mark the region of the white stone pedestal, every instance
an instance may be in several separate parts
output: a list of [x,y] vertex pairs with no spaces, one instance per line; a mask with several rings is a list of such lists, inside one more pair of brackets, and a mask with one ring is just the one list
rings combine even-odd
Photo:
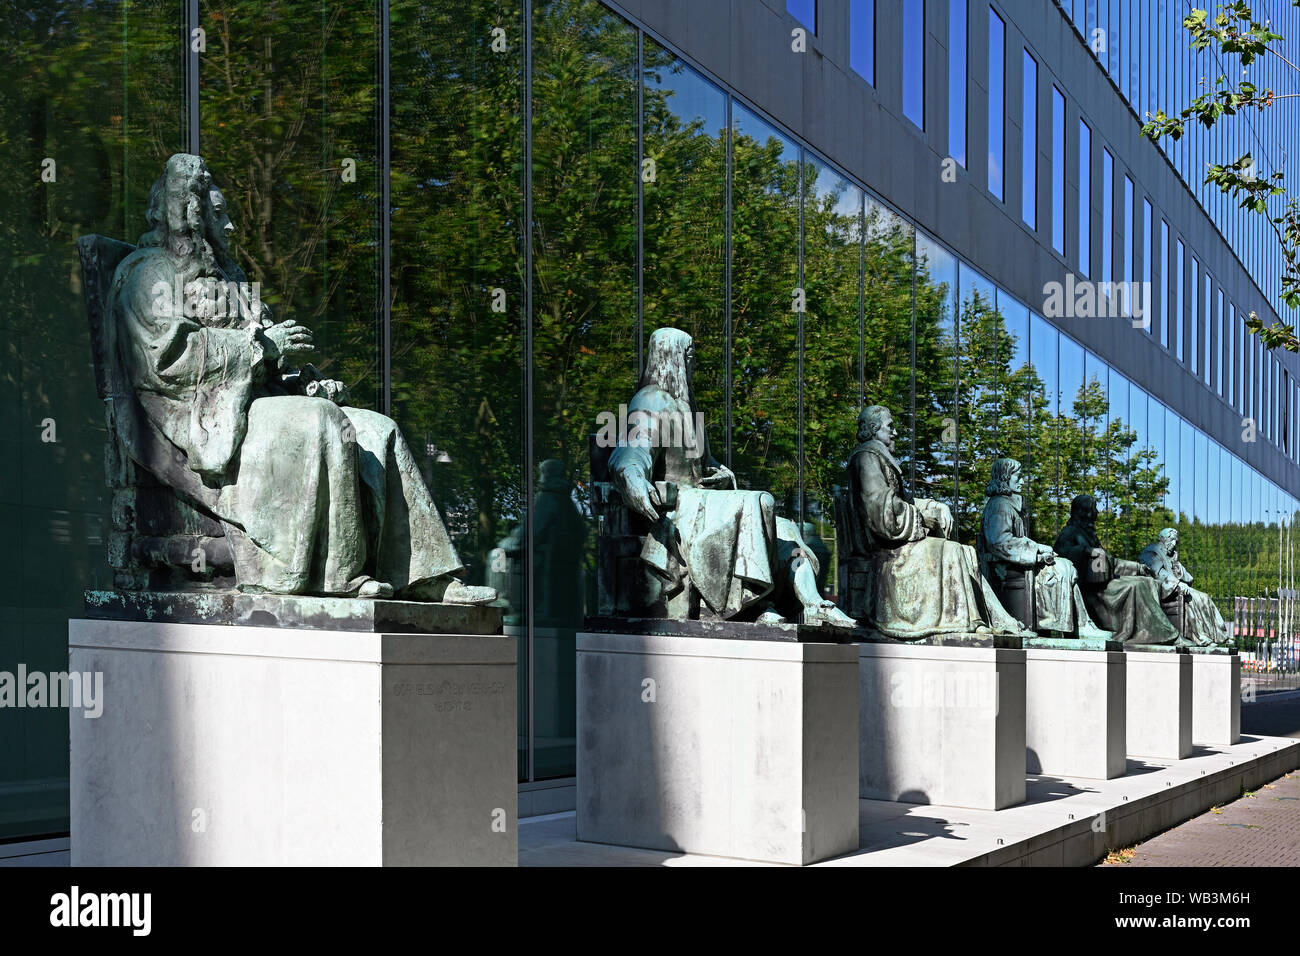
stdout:
[[858,849],[857,774],[858,739],[857,654],[854,646],[653,635],[582,633],[577,638],[578,747],[576,833],[582,841],[803,865]]
[[1126,732],[1128,756],[1170,760],[1182,759],[1192,754],[1192,711],[1193,691],[1192,656],[1186,653],[1130,650],[1126,652],[1126,697],[1127,701]]
[[1013,649],[881,643],[858,644],[860,688],[860,794],[862,798],[995,810],[1023,802],[1026,795],[1026,651]]
[[103,715],[94,720],[71,711],[71,863],[77,865],[512,865],[517,861],[516,641],[501,635],[449,636],[73,619],[69,624],[70,669],[103,673]]
[[1059,650],[1026,649],[1026,720],[1027,772],[1055,776],[1109,779],[1123,775],[1126,768],[1126,679],[1125,654],[1115,651]]
[[1194,653],[1190,655],[1192,662],[1192,743],[1213,746],[1224,746],[1238,743],[1240,739],[1241,696],[1240,691],[1240,657],[1236,654],[1204,654]]

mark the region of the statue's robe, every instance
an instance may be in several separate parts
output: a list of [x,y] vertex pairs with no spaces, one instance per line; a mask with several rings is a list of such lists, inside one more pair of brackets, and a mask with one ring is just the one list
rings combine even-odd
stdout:
[[1009,570],[1034,571],[1034,593],[1038,630],[1074,633],[1076,618],[1079,625],[1090,623],[1082,594],[1077,586],[1077,573],[1072,563],[1062,559],[1037,568],[1038,544],[1027,536],[1022,509],[1022,497],[1017,494],[999,494],[988,497],[984,507],[978,548],[985,576],[995,583],[995,592],[1001,587]]
[[[1230,632],[1216,605],[1206,593],[1191,588],[1185,600],[1184,612],[1186,637],[1199,645],[1225,644],[1230,638]],[[1157,542],[1147,546],[1140,555],[1140,562],[1152,571],[1158,584],[1162,601],[1169,599],[1178,589],[1179,583],[1188,584],[1194,579],[1181,563],[1176,550],[1169,552]]]
[[[810,561],[815,576],[819,566],[815,556],[803,541],[796,523],[776,515],[774,498],[769,492],[705,488],[699,482],[719,463],[711,457],[703,429],[695,429],[695,410],[657,385],[640,387],[628,405],[627,418],[633,430],[611,453],[608,465],[613,482],[622,492],[631,477],[673,483],[677,490],[676,507],[666,511],[651,529],[639,557],[665,584],[670,596],[689,583],[714,615],[728,620],[758,609],[760,602],[771,601],[786,617],[798,612],[785,572],[798,556]],[[679,424],[686,430],[675,437],[666,431]]]
[[[194,318],[177,309],[171,290],[195,277],[189,264],[156,247],[141,247],[119,264],[110,291],[107,316],[109,375],[118,434],[132,459],[182,496],[221,519],[231,547],[237,581],[241,589],[285,593],[350,594],[371,577],[399,589],[461,569],[461,564],[408,446],[391,418],[365,409],[342,408],[325,398],[292,393],[276,363],[267,359],[253,329],[260,316],[249,315],[243,302],[223,315]],[[222,281],[245,280],[234,267],[211,276]]]
[[1099,627],[1112,632],[1117,641],[1136,644],[1174,644],[1179,636],[1160,606],[1158,585],[1137,562],[1106,556],[1106,568],[1097,574],[1091,574],[1092,550],[1101,547],[1095,531],[1071,519],[1058,535],[1054,544],[1055,552],[1071,560],[1076,568],[1087,608]]
[[1021,625],[1004,609],[980,573],[974,548],[943,537],[931,536],[922,518],[947,512],[946,505],[926,499],[914,500],[903,484],[900,468],[886,447],[875,439],[857,446],[848,462],[848,483],[854,552],[870,556],[867,615],[859,623],[889,637],[909,641],[942,634],[967,633],[990,629],[1004,633],[1023,634]]

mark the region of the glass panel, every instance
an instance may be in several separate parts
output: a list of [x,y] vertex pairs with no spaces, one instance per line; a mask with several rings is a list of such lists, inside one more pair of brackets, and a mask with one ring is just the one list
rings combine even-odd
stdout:
[[1193,373],[1199,373],[1200,339],[1200,325],[1201,321],[1200,306],[1200,298],[1199,265],[1196,257],[1192,255],[1190,267],[1190,318],[1187,325],[1189,345],[1190,368]]
[[998,200],[1003,198],[1004,177],[1003,172],[1005,109],[1005,26],[1001,18],[989,7],[989,68],[988,91],[988,189]]
[[1053,138],[1052,145],[1053,168],[1052,173],[1052,238],[1053,248],[1058,252],[1064,255],[1065,219],[1066,146],[1065,141],[1065,103],[1063,95],[1057,88],[1053,86],[1052,109]]
[[[958,263],[951,253],[922,233],[916,232],[916,263],[915,382],[916,404],[914,452],[911,458],[914,464],[915,495],[932,498],[954,504],[956,499],[956,388],[956,336],[958,281]],[[871,281],[868,277],[866,295],[871,296]],[[872,336],[868,334],[867,343],[872,345]]]
[[[875,82],[874,68],[875,26],[875,0],[858,0],[849,5],[849,52],[851,68],[873,86]],[[965,0],[957,0],[964,4]]]
[[[595,528],[589,500],[590,446],[600,412],[618,417],[619,405],[629,401],[635,388],[637,345],[635,257],[637,140],[636,34],[625,22],[594,0],[540,0],[533,8],[533,419],[532,634],[534,779],[568,776],[576,771],[575,640],[585,613],[595,615]],[[656,158],[656,176],[642,188],[655,201],[646,226],[659,223],[658,215],[674,193],[691,189],[679,172],[694,156],[673,149],[689,150],[690,138],[682,133],[697,117],[677,115],[677,90],[691,83],[689,70],[676,74],[657,51],[646,49],[648,70],[664,70],[667,83],[646,83],[646,113],[664,124],[647,124],[647,152]],[[507,562],[512,543],[508,538],[498,543]],[[716,151],[717,128],[702,146]],[[665,124],[680,134],[668,144]],[[699,262],[704,243],[694,246]]]
[[1170,325],[1170,335],[1175,340],[1177,358],[1182,362],[1185,357],[1184,343],[1186,336],[1182,327],[1184,322],[1183,303],[1184,277],[1184,242],[1179,238],[1176,242],[1176,262],[1174,272],[1174,281],[1172,293],[1172,321]]
[[1102,149],[1102,189],[1101,193],[1102,213],[1102,257],[1100,267],[1100,280],[1107,288],[1113,277],[1113,212],[1115,196],[1113,189],[1113,157],[1108,150]]
[[925,0],[903,0],[902,13],[902,102],[904,115],[918,127],[925,129]]
[[786,0],[786,9],[789,14],[815,34],[817,30],[817,0]]
[[[130,3],[9,3],[0,17],[0,55],[6,67],[0,99],[0,161],[11,174],[0,196],[0,246],[6,272],[0,286],[0,328],[4,336],[5,364],[0,379],[0,513],[8,538],[0,564],[9,584],[0,600],[0,672],[56,673],[68,670],[68,619],[84,615],[83,589],[114,586],[105,551],[113,512],[104,466],[106,434],[103,402],[97,392],[76,239],[93,235],[135,244],[143,231],[150,187],[171,154],[185,149],[183,6],[161,0]],[[0,714],[0,841],[68,831],[68,710],[56,707],[15,708],[11,697]],[[249,224],[244,220],[235,250],[242,248]],[[220,162],[215,171],[226,182],[227,166]]]
[[733,465],[740,487],[767,490],[775,496],[778,514],[799,521],[797,449],[798,433],[798,348],[791,345],[799,342],[799,264],[800,158],[798,144],[738,104],[733,106],[732,257],[732,377]]
[[[392,141],[391,166],[392,409],[426,476],[471,583],[494,582],[501,590],[513,633],[519,634],[519,775],[526,779],[529,728],[527,648],[523,580],[526,464],[524,456],[524,326],[520,224],[523,220],[520,175],[522,164],[522,12],[517,6],[503,19],[501,4],[473,2],[455,14],[409,0],[395,0],[391,7]],[[351,32],[336,35],[327,60],[332,71],[350,65],[345,91],[371,90],[374,63],[351,60],[367,49],[357,12],[343,17]],[[249,10],[247,36],[258,38],[251,51],[260,50],[263,10]],[[322,23],[319,12],[293,26],[306,43]],[[493,53],[491,29],[504,28],[509,54]],[[308,169],[319,164],[320,146],[296,154]],[[229,131],[234,143],[248,135],[242,120]],[[276,59],[294,77],[298,62],[290,57]],[[356,314],[374,316],[373,298]],[[329,115],[331,125],[349,118],[341,111]],[[543,177],[543,199],[550,192]]]
[[[967,74],[967,0],[949,0],[948,89],[949,93],[948,108],[948,154],[965,168],[966,164]],[[859,4],[850,4],[850,9],[854,10]],[[868,0],[869,5],[875,0]]]
[[1079,148],[1078,152],[1079,192],[1078,271],[1082,277],[1087,277],[1091,271],[1090,255],[1091,249],[1091,207],[1090,187],[1091,181],[1090,152],[1090,128],[1081,121],[1079,125]]
[[1036,197],[1038,184],[1037,179],[1037,62],[1024,50],[1023,61],[1022,121],[1022,218],[1032,228],[1037,228],[1037,210]]
[[1170,293],[1170,275],[1172,271],[1169,267],[1169,233],[1168,222],[1161,220],[1161,231],[1160,260],[1162,267],[1163,288],[1160,292],[1161,310],[1160,333],[1160,343],[1162,347],[1168,348],[1170,343],[1170,302],[1172,297]]
[[1038,315],[1031,315],[1030,338],[1031,374],[1027,381],[1033,412],[1029,463],[1026,467],[1026,485],[1033,492],[1025,496],[1028,508],[1032,510],[1036,532],[1040,539],[1053,540],[1063,524],[1068,511],[1062,512],[1058,460],[1058,429],[1059,391],[1058,366],[1059,332]]

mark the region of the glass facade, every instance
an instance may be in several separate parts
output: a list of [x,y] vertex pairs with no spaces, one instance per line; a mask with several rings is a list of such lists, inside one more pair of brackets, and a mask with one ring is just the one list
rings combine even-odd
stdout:
[[[697,343],[696,392],[714,451],[747,486],[772,491],[780,514],[810,524],[832,553],[825,580],[836,581],[837,545],[831,504],[863,403],[889,405],[900,428],[898,452],[916,491],[951,503],[961,541],[974,542],[989,460],[1004,454],[1024,460],[1034,535],[1050,542],[1078,492],[1098,495],[1106,547],[1132,557],[1167,523],[1179,526],[1198,584],[1223,603],[1277,583],[1280,528],[1298,502],[1166,405],[1083,346],[1068,327],[1008,292],[941,236],[931,236],[765,112],[597,0],[370,0],[360,3],[199,1],[209,53],[188,58],[189,4],[172,0],[68,6],[31,3],[0,38],[6,62],[23,62],[0,102],[0,153],[14,170],[61,158],[57,191],[35,178],[0,195],[0,227],[16,251],[0,293],[8,361],[0,390],[7,409],[0,507],[14,537],[0,635],[0,671],[66,667],[66,621],[82,614],[82,589],[112,586],[104,548],[113,523],[101,465],[106,432],[94,382],[74,238],[94,234],[137,242],[150,185],[171,152],[202,151],[233,206],[238,257],[275,312],[315,329],[318,368],[349,383],[355,404],[389,412],[403,428],[473,582],[498,586],[519,652],[518,779],[528,784],[571,777],[575,769],[574,640],[596,597],[589,451],[597,417],[632,396],[648,334],[668,324],[684,327]],[[1216,387],[1295,460],[1296,384],[1243,328],[1248,305],[1214,289],[1215,344],[1192,318],[1210,306],[1190,236],[1191,284],[1184,287],[1184,236],[1163,217],[1154,258],[1152,191],[1125,176],[1121,274],[1159,282],[1160,342],[1178,356],[1223,355]],[[67,714],[55,709],[0,713],[0,840],[67,830]],[[1101,197],[1092,195],[1092,130],[1051,86],[1051,245],[1065,256],[1067,235],[1077,238],[1077,272],[1092,273],[1093,216],[1099,214],[1103,278],[1113,271],[1114,157],[1105,147]],[[1052,82],[1050,62],[1024,48],[1022,142],[1007,138],[1005,82],[1007,21],[989,8],[988,178],[971,177],[1002,199],[1004,147],[1022,154],[1021,218],[1037,228],[1039,89]],[[948,2],[947,144],[953,159],[978,165],[980,146],[967,144],[967,20],[983,8]],[[904,73],[897,108],[925,133],[924,3],[903,4]],[[875,4],[856,0],[846,10],[851,68],[875,84]],[[812,0],[787,5],[791,23],[829,32]],[[1152,100],[1180,73],[1154,69],[1145,85]],[[1096,22],[1098,4],[1075,3],[1075,23]],[[1128,96],[1142,96],[1143,74],[1125,71]],[[1066,167],[1078,172],[1075,204]],[[1068,114],[1080,140],[1067,144]],[[1143,197],[1140,240],[1133,218]]]

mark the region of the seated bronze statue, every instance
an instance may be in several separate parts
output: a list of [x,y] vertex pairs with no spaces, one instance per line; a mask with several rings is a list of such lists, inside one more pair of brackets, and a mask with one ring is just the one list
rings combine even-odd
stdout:
[[865,580],[859,596],[851,599],[850,610],[864,627],[896,640],[916,640],[943,635],[997,633],[1033,637],[1002,606],[981,574],[974,548],[949,539],[954,522],[948,505],[928,499],[914,499],[903,484],[900,466],[893,456],[896,434],[891,411],[881,405],[864,408],[857,419],[859,444],[849,458],[847,498],[849,540],[841,545],[865,564]]
[[617,520],[626,527],[603,526],[602,535],[616,534],[635,543],[635,554],[622,554],[612,547],[601,548],[602,610],[619,616],[750,621],[852,628],[855,623],[819,593],[816,580],[818,561],[794,522],[777,515],[774,497],[767,492],[736,489],[734,473],[711,456],[692,388],[696,352],[690,335],[676,328],[661,328],[651,334],[639,387],[628,406],[629,434],[619,437],[607,460],[609,482],[627,514]]
[[1180,560],[1178,551],[1179,535],[1175,528],[1165,528],[1158,534],[1158,539],[1141,551],[1140,560],[1155,577],[1159,587],[1162,606],[1170,620],[1183,636],[1196,645],[1207,646],[1230,642],[1230,630],[1210,596],[1190,586],[1193,577]]
[[312,333],[292,320],[276,322],[258,297],[214,297],[208,291],[247,282],[227,251],[234,231],[226,201],[200,156],[176,153],[152,188],[147,211],[148,232],[115,269],[105,308],[102,358],[116,437],[131,460],[198,511],[219,521],[230,549],[237,587],[246,592],[411,599],[482,605],[495,599],[493,589],[467,586],[457,578],[463,567],[412,455],[395,422],[382,414],[348,405],[348,389],[307,365],[293,369],[291,360],[312,350]]
[[1096,627],[1088,613],[1073,564],[1065,560],[1058,560],[1053,548],[1028,538],[1023,511],[1021,463],[1013,459],[999,458],[993,463],[977,546],[982,572],[1003,604],[1025,627],[1039,632],[1074,637],[1108,639],[1111,634]]
[[1161,608],[1157,583],[1145,566],[1137,562],[1112,557],[1101,546],[1095,527],[1098,511],[1095,500],[1090,495],[1078,495],[1072,501],[1070,518],[1054,543],[1054,551],[1074,563],[1088,610],[1098,624],[1113,633],[1115,639],[1125,643],[1184,646],[1189,643],[1182,639]]

